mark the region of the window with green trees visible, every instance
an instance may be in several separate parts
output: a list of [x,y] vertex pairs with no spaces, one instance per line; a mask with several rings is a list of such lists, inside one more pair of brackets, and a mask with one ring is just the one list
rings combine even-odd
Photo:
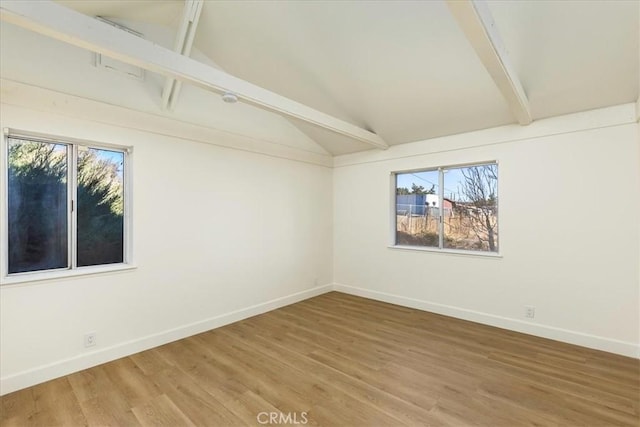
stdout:
[[470,165],[443,167],[435,169],[419,170],[394,173],[395,183],[395,245],[482,252],[498,252],[498,163],[486,163]]
[[94,266],[126,263],[127,231],[125,216],[127,212],[125,172],[127,165],[127,149],[84,145],[62,141],[43,140],[36,138],[9,136],[7,140],[7,238],[5,243],[7,250],[6,266],[8,274],[71,269]]

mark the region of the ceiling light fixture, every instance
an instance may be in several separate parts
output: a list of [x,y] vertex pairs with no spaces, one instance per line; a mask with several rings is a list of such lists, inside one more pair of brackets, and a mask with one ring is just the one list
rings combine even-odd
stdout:
[[232,104],[237,102],[238,100],[238,96],[233,93],[229,92],[225,92],[222,96],[222,100],[226,103],[228,103]]

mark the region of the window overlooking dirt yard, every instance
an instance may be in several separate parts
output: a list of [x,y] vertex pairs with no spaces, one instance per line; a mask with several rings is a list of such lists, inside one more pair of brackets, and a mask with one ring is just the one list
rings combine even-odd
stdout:
[[498,252],[498,165],[494,163],[445,167],[434,169],[395,173],[395,246],[411,246],[486,252]]

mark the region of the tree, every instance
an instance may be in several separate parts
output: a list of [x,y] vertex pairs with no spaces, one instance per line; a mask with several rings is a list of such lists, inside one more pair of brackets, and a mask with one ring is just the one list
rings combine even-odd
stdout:
[[414,183],[412,183],[411,193],[408,194],[417,194],[421,195],[428,194],[435,194],[435,185],[431,185],[433,186],[428,190],[425,190],[425,188]]
[[470,209],[471,221],[471,228],[481,244],[486,243],[490,251],[496,251],[497,217],[497,165],[484,165],[464,168],[460,169],[464,179],[461,185],[460,192],[470,203],[473,208]]
[[414,183],[412,183],[411,194],[417,194],[422,195],[420,194],[425,194],[424,188],[423,186],[419,186]]
[[118,173],[119,165],[110,160],[99,159],[95,150],[89,150],[78,155],[78,191],[86,192],[94,196],[97,204],[106,206],[114,215],[123,215],[123,183]]
[[79,266],[115,263],[122,261],[124,224],[123,215],[124,206],[123,193],[123,182],[118,173],[118,165],[112,161],[99,158],[95,150],[89,150],[78,154],[78,189],[77,232],[77,262]]
[[59,145],[28,141],[9,142],[8,159],[9,166],[8,175],[8,224],[9,260],[10,272],[18,272],[27,271],[31,268],[42,269],[60,268],[67,265],[67,160],[66,151]]
[[398,187],[396,190],[396,194],[399,195],[409,195],[410,193],[409,189],[405,187]]

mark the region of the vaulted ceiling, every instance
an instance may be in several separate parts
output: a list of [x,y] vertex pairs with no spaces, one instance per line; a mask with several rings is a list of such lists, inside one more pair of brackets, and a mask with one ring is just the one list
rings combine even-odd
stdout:
[[[507,101],[447,3],[442,1],[205,1],[193,45],[227,73],[357,126],[374,132],[391,145],[502,125],[518,123],[512,107]],[[637,101],[639,93],[639,2],[635,1],[488,1],[487,5],[515,76],[524,90],[533,120],[602,107]],[[151,23],[177,29],[184,1],[59,1],[87,15]],[[370,149],[367,145],[295,120],[294,125],[333,154]]]

